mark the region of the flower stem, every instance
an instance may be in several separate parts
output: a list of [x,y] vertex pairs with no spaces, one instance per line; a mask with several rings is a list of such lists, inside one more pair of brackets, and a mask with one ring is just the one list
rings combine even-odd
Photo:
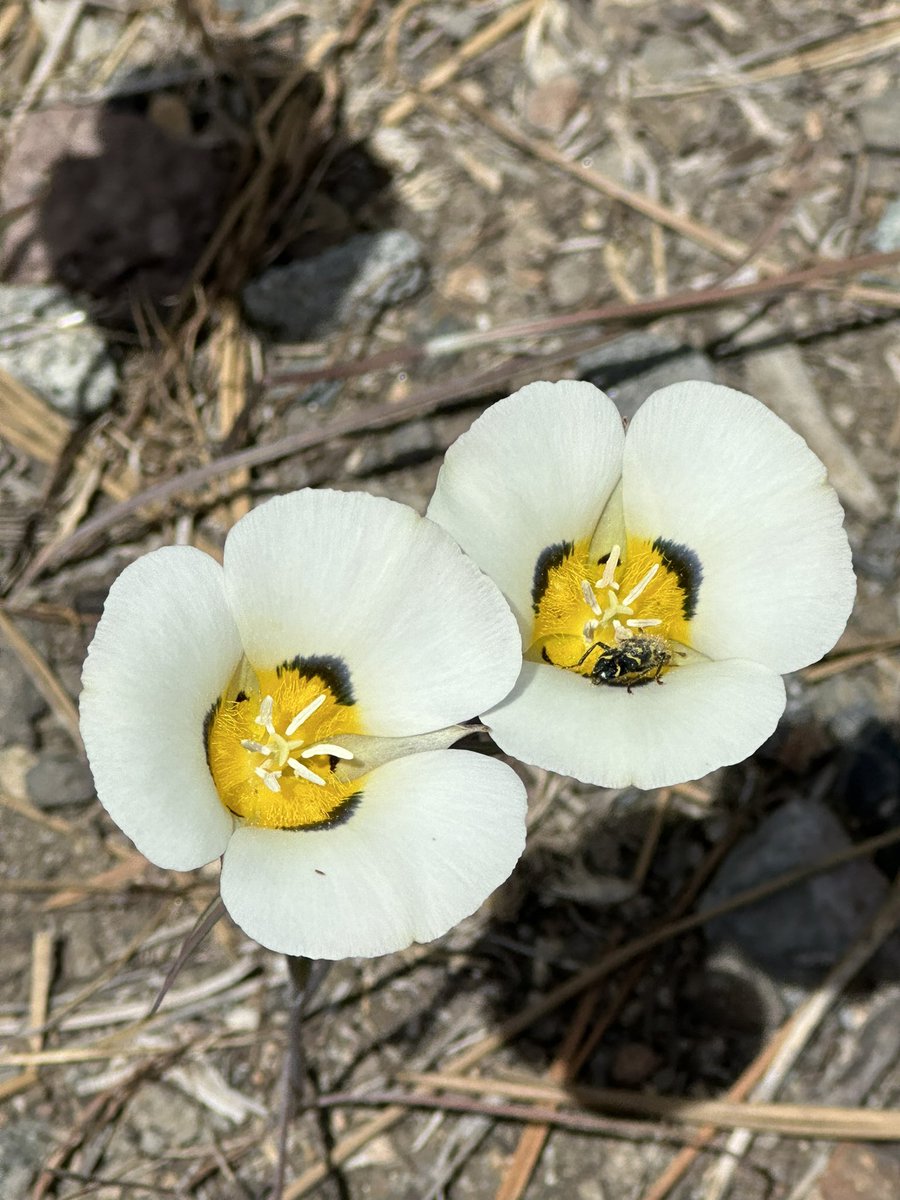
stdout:
[[298,1105],[309,1085],[306,1056],[302,1033],[303,1020],[308,1003],[324,979],[331,965],[329,961],[286,955],[289,981],[287,1043],[284,1066],[279,1120],[278,1159],[272,1200],[282,1200],[286,1169],[288,1129]]

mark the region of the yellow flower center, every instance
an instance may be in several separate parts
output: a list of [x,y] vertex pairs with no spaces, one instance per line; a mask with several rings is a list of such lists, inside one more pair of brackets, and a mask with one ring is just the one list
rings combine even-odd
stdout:
[[224,806],[246,824],[267,828],[307,829],[337,824],[349,816],[361,791],[361,780],[343,778],[335,772],[340,762],[355,757],[341,743],[341,736],[363,732],[345,668],[338,659],[297,659],[274,670],[254,671],[243,662],[225,692],[208,715],[205,732],[207,757],[214,783]]
[[616,544],[601,558],[591,558],[589,542],[562,543],[546,548],[536,564],[533,591],[535,619],[528,658],[575,671],[599,683],[630,687],[657,679],[670,669],[679,652],[673,645],[690,646],[689,622],[694,615],[702,572],[697,556],[689,549],[664,540],[629,538],[624,551]]

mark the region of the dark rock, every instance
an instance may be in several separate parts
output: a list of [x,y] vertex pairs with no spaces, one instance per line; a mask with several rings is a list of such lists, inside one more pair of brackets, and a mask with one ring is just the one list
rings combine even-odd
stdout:
[[[870,720],[860,731],[855,739],[843,749],[840,759],[840,769],[831,795],[847,827],[856,836],[863,838],[875,836],[900,826],[900,738],[897,731],[876,720]],[[890,877],[900,869],[900,846],[895,845],[878,852],[874,860]]]
[[580,357],[576,365],[579,378],[586,380],[605,391],[616,404],[624,418],[631,419],[640,405],[652,392],[670,384],[695,380],[716,382],[714,364],[705,354],[670,337],[648,332],[630,333]]
[[46,703],[20,665],[18,660],[7,647],[0,646],[0,745],[23,744],[30,747],[35,743],[35,722],[46,711]]
[[[783,980],[805,983],[822,976],[863,932],[888,895],[888,881],[871,862],[857,860],[805,880],[762,901],[709,921],[706,934],[715,942],[735,945],[769,972]],[[797,867],[804,866],[851,846],[850,839],[832,811],[816,799],[795,798],[776,810],[730,852],[706,892],[701,907],[708,910],[736,894]],[[900,941],[895,937],[882,948],[875,972],[900,976]]]
[[639,1086],[651,1078],[661,1064],[660,1056],[649,1046],[643,1043],[627,1042],[617,1048],[610,1066],[610,1077],[613,1083],[626,1088]]
[[425,282],[423,251],[419,242],[404,230],[361,234],[314,257],[271,268],[243,289],[243,300],[249,318],[285,340],[301,341],[314,339],[350,323],[365,325],[386,309],[416,294]]
[[28,794],[33,803],[43,809],[50,809],[73,803],[82,803],[94,797],[94,785],[90,770],[85,760],[74,752],[42,753],[27,775],[26,784]]

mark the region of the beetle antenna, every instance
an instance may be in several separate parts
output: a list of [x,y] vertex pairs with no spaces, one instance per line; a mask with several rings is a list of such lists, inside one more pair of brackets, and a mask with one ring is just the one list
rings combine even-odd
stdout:
[[577,667],[583,664],[588,656],[597,648],[601,646],[605,646],[605,642],[599,641],[591,645],[577,662],[573,664],[573,667]]

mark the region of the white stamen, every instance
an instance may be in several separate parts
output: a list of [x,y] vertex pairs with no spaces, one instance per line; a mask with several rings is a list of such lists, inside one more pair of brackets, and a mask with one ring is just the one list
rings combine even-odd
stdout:
[[298,713],[294,717],[289,724],[285,732],[285,736],[289,738],[303,723],[325,703],[326,696],[323,692],[308,704]]
[[346,760],[352,760],[354,757],[353,753],[340,746],[329,743],[319,743],[302,750],[300,757],[304,759],[320,755],[327,755]]
[[617,643],[621,643],[633,636],[631,632],[622,625],[620,621],[614,619],[612,623],[614,635]]
[[594,636],[601,622],[592,619],[587,622],[586,623],[583,628],[583,637],[586,642],[591,642],[594,640]]
[[255,769],[255,773],[264,783],[267,788],[272,792],[277,793],[281,791],[279,780],[282,773],[280,770],[272,771],[267,769],[266,765],[264,764]]
[[256,753],[268,753],[268,747],[259,742],[247,739],[241,741],[241,746],[249,751]]
[[611,550],[601,577],[597,582],[595,586],[600,589],[604,589],[612,587],[618,589],[618,584],[614,582],[614,575],[618,564],[620,553],[620,545],[614,545]]
[[268,695],[261,701],[259,713],[253,722],[265,728],[270,735],[274,735],[273,715],[274,703],[272,695]]
[[600,616],[601,609],[593,590],[588,580],[581,580],[581,588],[585,603],[589,606],[596,616]]
[[622,602],[622,605],[626,607],[632,604],[633,601],[638,598],[655,576],[659,569],[659,563],[655,563],[639,582],[635,585]]
[[661,625],[662,623],[661,619],[631,619],[625,622],[628,627],[639,629],[652,627]]
[[288,758],[287,764],[293,768],[295,774],[309,782],[313,783],[320,786],[325,786],[325,780],[313,772],[301,762],[295,758]]

